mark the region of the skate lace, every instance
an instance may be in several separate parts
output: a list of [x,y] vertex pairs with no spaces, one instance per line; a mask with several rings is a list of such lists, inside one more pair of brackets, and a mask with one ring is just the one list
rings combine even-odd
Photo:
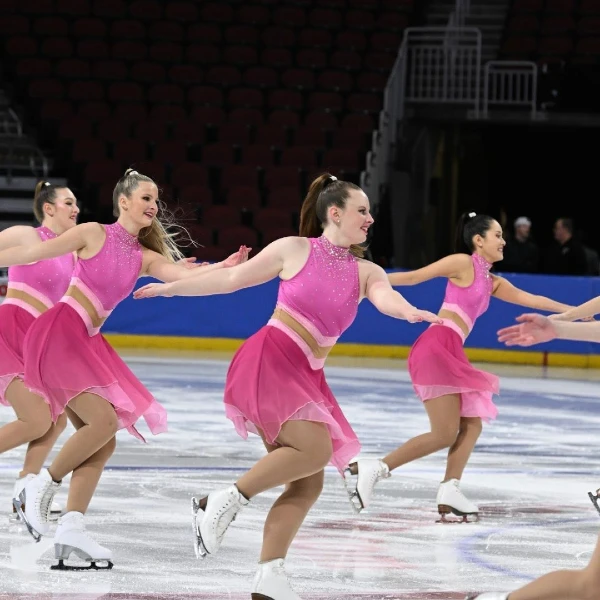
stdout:
[[384,463],[378,462],[377,469],[372,471],[370,479],[370,483],[373,487],[379,480],[390,477],[389,473],[386,469]]
[[41,514],[43,518],[48,519],[50,512],[51,506],[54,496],[54,491],[50,485],[46,486],[48,487],[43,488],[39,491],[37,496],[36,501],[39,505],[40,514]]
[[273,566],[273,571],[276,575],[281,577],[285,579],[286,582],[289,586],[289,579],[287,574],[285,570],[283,562],[278,562]]
[[237,513],[241,507],[237,501],[237,498],[232,494],[220,509],[216,512],[214,520],[216,533],[218,537],[222,537],[231,523],[235,520]]

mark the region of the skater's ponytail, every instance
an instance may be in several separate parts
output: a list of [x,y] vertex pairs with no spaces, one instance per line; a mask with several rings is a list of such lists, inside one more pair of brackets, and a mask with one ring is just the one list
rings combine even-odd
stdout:
[[[362,190],[354,183],[339,180],[329,173],[323,173],[312,181],[301,208],[299,234],[303,237],[319,237],[328,221],[327,211],[330,206],[336,206],[341,209],[345,208],[350,190]],[[358,245],[352,245],[349,250],[353,255],[362,258],[364,254],[364,248]]]
[[[151,225],[140,230],[138,238],[141,245],[160,254],[174,262],[184,257],[178,241],[183,238],[186,246],[194,245],[186,229],[176,223],[174,217],[167,209],[165,204],[158,198],[158,212]],[[119,198],[123,196],[130,198],[133,191],[139,186],[140,182],[148,182],[156,185],[153,179],[130,168],[125,173],[118,181],[113,192],[113,215],[118,218],[120,214]]]
[[472,254],[475,250],[475,245],[473,239],[477,234],[484,238],[495,219],[487,215],[479,214],[472,212],[465,212],[460,217],[457,224],[455,235],[455,241],[454,246],[455,252],[460,253]]
[[57,186],[47,181],[43,180],[38,182],[35,188],[33,204],[33,212],[37,221],[41,224],[46,216],[44,212],[44,205],[49,204],[54,205],[58,189],[65,189],[66,186]]

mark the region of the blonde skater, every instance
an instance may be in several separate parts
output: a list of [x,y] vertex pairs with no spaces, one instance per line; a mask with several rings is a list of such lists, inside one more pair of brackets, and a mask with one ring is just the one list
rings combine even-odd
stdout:
[[135,376],[100,333],[103,324],[117,304],[131,292],[139,276],[151,276],[164,281],[171,281],[234,264],[247,257],[244,249],[225,262],[190,270],[184,265],[173,264],[182,256],[160,217],[157,186],[152,179],[129,169],[116,185],[113,194],[114,211],[117,221],[109,225],[91,222],[76,226],[57,238],[35,245],[14,247],[0,251],[0,265],[24,264],[76,252],[78,260],[66,293],[54,306],[42,314],[29,328],[24,344],[24,383],[48,405],[54,423],[65,410],[77,430],[66,442],[49,467],[28,482],[19,497],[26,508],[20,513],[35,540],[48,533],[48,508],[63,479],[72,472],[65,515],[61,517],[54,538],[55,555],[58,560],[58,568],[71,568],[63,562],[73,554],[87,561],[90,568],[98,568],[98,560],[104,568],[112,567],[112,552],[99,544],[84,530],[84,517],[106,464],[115,449],[115,433],[122,428],[143,441],[136,427],[139,418],[143,416],[152,434],[167,431],[167,416],[165,410]]

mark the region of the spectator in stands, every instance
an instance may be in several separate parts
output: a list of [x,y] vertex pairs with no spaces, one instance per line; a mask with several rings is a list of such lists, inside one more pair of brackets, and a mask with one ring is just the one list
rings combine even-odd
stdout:
[[574,228],[573,219],[563,217],[556,220],[553,230],[554,236],[556,243],[546,250],[544,261],[544,271],[550,274],[573,275],[584,275],[588,274],[588,262],[585,249],[582,243],[573,236]]
[[531,238],[531,220],[525,216],[521,216],[514,221],[514,236],[507,238],[504,250],[504,258],[499,266],[499,270],[504,272],[525,273],[537,273],[539,270],[539,247]]

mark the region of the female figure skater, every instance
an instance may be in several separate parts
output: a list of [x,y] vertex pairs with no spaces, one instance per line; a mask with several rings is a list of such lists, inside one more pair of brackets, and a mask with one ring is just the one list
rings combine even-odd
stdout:
[[[557,339],[561,339],[594,342],[600,342],[600,322],[573,323],[568,321],[591,316],[597,313],[600,308],[600,297],[558,315],[546,316],[534,314],[524,314],[517,318],[518,324],[498,330],[498,340],[509,346],[528,346]],[[582,569],[554,571],[539,578],[514,592],[508,593],[494,592],[468,596],[467,600],[598,600],[600,587],[600,536],[595,549],[587,566]]]
[[[24,367],[23,358],[23,344],[26,332],[37,317],[50,308],[59,300],[67,289],[75,263],[75,255],[72,253],[22,266],[11,267],[8,272],[8,286],[6,298],[0,307],[0,403],[13,408],[17,419],[0,427],[0,454],[28,442],[23,468],[14,486],[13,498],[18,498],[26,483],[41,471],[47,457],[66,425],[66,415],[61,415],[53,424],[48,405],[38,396],[30,392],[23,384]],[[33,213],[41,227],[21,226],[10,227],[0,232],[0,250],[17,245],[36,245],[40,242],[55,238],[75,226],[79,210],[75,196],[69,188],[52,184],[41,180],[36,186],[33,203]],[[54,520],[58,518],[61,508],[54,502],[50,511],[50,518]]]
[[411,439],[382,459],[360,459],[352,464],[346,474],[348,480],[357,475],[350,497],[356,510],[360,511],[370,503],[375,486],[379,480],[390,476],[390,471],[410,462],[449,447],[445,476],[438,490],[436,502],[443,522],[449,512],[464,518],[478,515],[479,508],[462,494],[459,483],[468,460],[482,429],[482,420],[491,421],[498,414],[491,395],[499,393],[499,379],[494,375],[474,368],[467,359],[463,346],[477,319],[488,309],[490,295],[504,301],[541,310],[561,312],[571,307],[545,297],[531,294],[517,288],[504,278],[488,273],[494,262],[502,261],[504,244],[500,224],[490,216],[464,213],[457,224],[455,243],[456,253],[415,271],[393,273],[388,276],[392,285],[413,285],[438,277],[448,277],[444,300],[438,315],[443,321],[442,326],[432,326],[422,333],[412,346],[408,359],[408,368],[415,392],[423,402],[429,418],[431,431]]
[[308,512],[321,493],[325,467],[330,461],[341,472],[361,445],[328,386],[323,371],[324,360],[339,337],[353,322],[360,301],[366,297],[384,314],[412,322],[424,321],[441,322],[434,314],[417,309],[391,288],[383,268],[360,258],[368,230],[372,223],[368,198],[359,187],[324,173],[313,181],[301,209],[300,237],[286,237],[273,242],[247,263],[227,270],[168,284],[150,284],[134,292],[135,299],[158,296],[223,294],[264,283],[278,276],[281,280],[276,308],[270,321],[243,344],[234,357],[228,372],[225,390],[225,410],[240,435],[246,438],[249,431],[261,436],[268,453],[233,485],[209,494],[198,503],[193,498],[193,526],[196,533],[195,547],[198,558],[216,553],[228,527],[242,508],[256,495],[281,485],[287,487],[271,509],[266,519],[260,562],[252,590],[253,600],[299,600],[299,596],[291,590],[284,571],[284,562],[288,549]]
[[[116,305],[131,292],[139,275],[148,275],[166,282],[227,266],[228,262],[192,269],[172,262],[182,254],[157,216],[159,210],[157,186],[151,178],[130,169],[118,182],[113,193],[114,213],[119,219],[111,225],[88,223],[76,226],[56,239],[35,245],[13,247],[0,252],[0,265],[22,264],[75,252],[79,256],[68,290],[55,306],[41,315],[29,329],[24,344],[25,369],[24,384],[48,403],[53,422],[66,410],[77,431],[69,438],[50,466],[27,483],[19,498],[25,509],[15,506],[36,540],[48,532],[48,508],[63,478],[72,472],[66,513],[59,521],[54,540],[58,568],[70,568],[63,563],[72,552],[91,563],[90,568],[97,568],[96,561],[106,562],[106,568],[112,568],[112,552],[98,544],[84,531],[83,518],[106,463],[114,451],[116,431],[123,428],[143,440],[134,425],[139,417],[144,417],[152,434],[166,431],[166,412],[117,355],[98,331]],[[246,258],[245,249],[228,259],[232,265]]]

